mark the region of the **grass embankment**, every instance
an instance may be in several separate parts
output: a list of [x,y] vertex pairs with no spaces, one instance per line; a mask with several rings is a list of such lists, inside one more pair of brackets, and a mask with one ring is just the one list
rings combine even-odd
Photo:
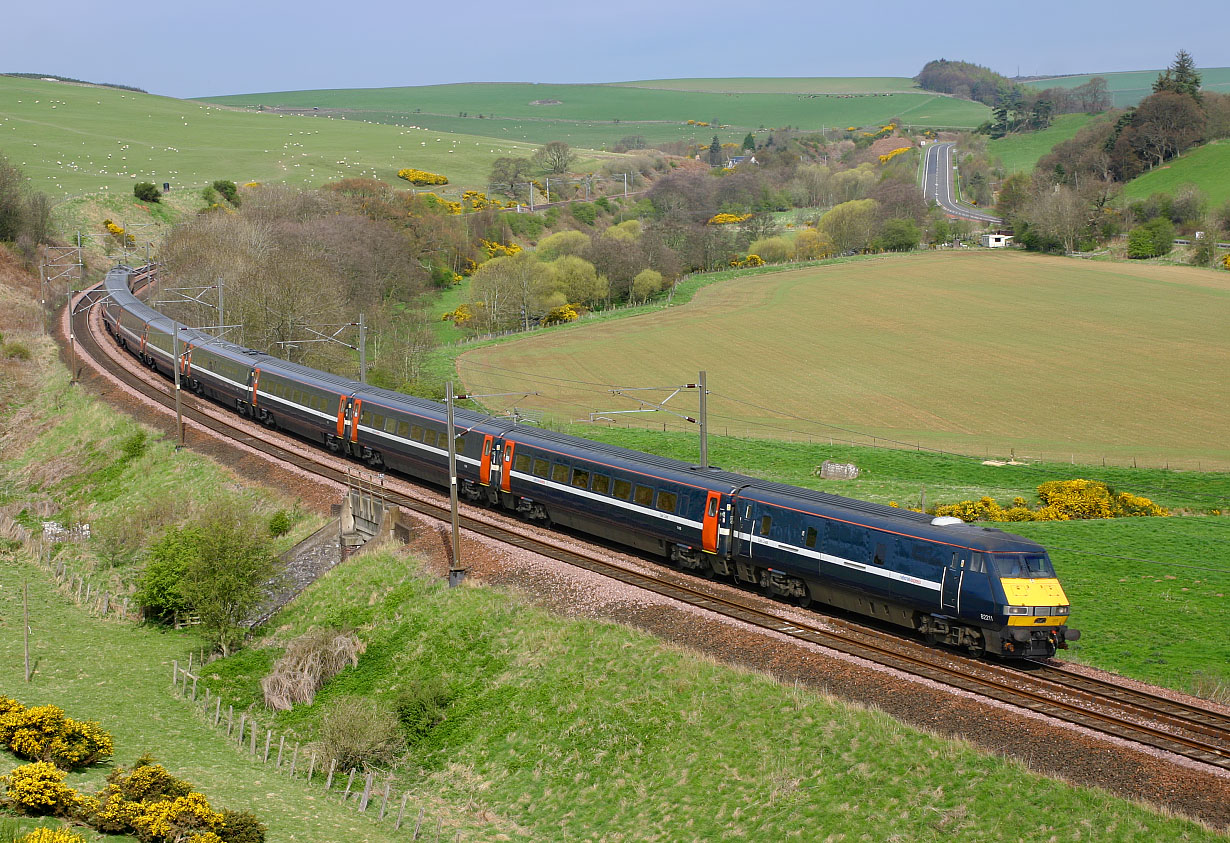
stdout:
[[[1230,518],[1209,516],[990,525],[1036,539],[1048,547],[1073,608],[1071,623],[1084,634],[1063,657],[1176,689],[1230,699],[1230,643],[1213,631],[1230,627]],[[916,507],[924,493],[927,504],[992,496],[1006,505],[1017,495],[1034,501],[1039,483],[1077,477],[1102,480],[1117,489],[1146,496],[1171,509],[1196,513],[1230,510],[1230,474],[1169,471],[1047,463],[1012,466],[988,466],[975,459],[881,448],[819,445],[712,437],[709,446],[711,464],[750,475],[866,500]],[[696,434],[667,433],[573,425],[567,431],[585,437],[688,461],[697,460]],[[823,480],[812,473],[825,459],[858,464],[861,476],[853,481]]]
[[[518,406],[573,419],[595,412],[637,409],[633,401],[608,394],[611,386],[654,386],[692,381],[702,368],[709,374],[711,432],[872,444],[872,437],[969,454],[1039,458],[1206,469],[1230,467],[1224,432],[1225,407],[1230,405],[1230,380],[1209,375],[1230,367],[1230,275],[1197,268],[1080,261],[1008,251],[887,256],[737,277],[704,287],[690,304],[631,319],[614,319],[539,333],[466,351],[456,359],[469,392],[540,392],[517,401]],[[671,403],[695,417],[695,396],[682,395]],[[684,427],[676,417],[658,416],[647,423]]]
[[397,170],[409,166],[444,174],[450,179],[449,191],[465,185],[485,190],[492,160],[501,155],[527,155],[533,148],[512,143],[494,145],[489,137],[454,136],[435,131],[336,119],[256,114],[202,103],[114,89],[0,76],[0,151],[31,180],[32,186],[54,197],[103,193],[130,197],[135,182],[170,183],[175,191],[197,188],[220,178],[241,184],[252,181],[314,186],[344,178],[368,176],[398,185]]
[[1193,184],[1199,187],[1209,199],[1210,208],[1216,208],[1230,200],[1230,140],[1223,139],[1197,147],[1170,161],[1161,167],[1146,172],[1124,186],[1124,195],[1129,199],[1143,199],[1155,193],[1167,193],[1174,196],[1183,185]]
[[[413,87],[272,92],[203,98],[211,102],[235,106],[340,109],[365,119],[428,127],[437,130],[492,137],[511,142],[534,144],[561,139],[574,146],[601,148],[629,135],[642,135],[651,144],[669,141],[708,142],[715,133],[724,142],[741,142],[746,133],[783,125],[817,131],[825,127],[878,126],[896,117],[913,126],[973,127],[984,121],[990,111],[981,104],[923,92],[727,92],[719,90],[686,90],[636,86],[481,83]],[[724,127],[688,125],[687,120],[709,123],[717,119]]]
[[[360,694],[390,705],[414,683],[440,682],[449,690],[446,718],[412,748],[412,762],[403,775],[450,802],[496,818],[529,839],[680,840],[748,839],[765,840],[816,839],[817,833],[866,839],[1092,839],[1112,827],[1119,839],[1214,839],[1212,833],[1178,820],[1159,817],[1138,806],[1028,773],[1018,764],[918,732],[874,710],[845,705],[819,693],[783,686],[768,677],[723,666],[620,625],[554,617],[486,587],[450,589],[437,579],[425,579],[400,557],[385,553],[362,556],[324,576],[278,619],[279,642],[319,626],[345,622],[357,628],[368,645],[357,669],[347,669],[326,686],[313,703],[277,718],[311,738],[325,709],[342,695]],[[255,699],[257,670],[248,665],[246,678],[222,674],[218,685],[241,701]],[[1031,793],[1005,813],[1003,793]]]
[[1067,114],[1056,117],[1051,126],[1042,131],[1013,134],[988,142],[988,153],[1001,159],[1005,172],[1031,172],[1040,158],[1048,154],[1055,145],[1071,138],[1094,118],[1087,114]]
[[[1086,84],[1097,75],[1106,79],[1114,108],[1125,108],[1136,105],[1152,92],[1152,87],[1162,69],[1088,74],[1038,79],[1027,82],[1028,86],[1039,89],[1055,87],[1072,88]],[[1230,67],[1208,68],[1197,68],[1202,77],[1202,85],[1205,89],[1225,93],[1230,92]]]

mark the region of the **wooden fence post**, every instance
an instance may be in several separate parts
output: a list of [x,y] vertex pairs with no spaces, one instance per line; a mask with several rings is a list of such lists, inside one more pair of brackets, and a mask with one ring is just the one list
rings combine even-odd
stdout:
[[250,746],[249,750],[251,755],[256,756],[257,750],[257,725],[254,719],[250,726]]
[[293,751],[290,772],[290,776],[294,777],[297,761],[297,757],[299,749],[299,744],[297,741]]
[[242,747],[244,740],[244,733],[246,721],[246,713],[241,713],[241,717],[239,727],[237,739],[237,743]]
[[233,729],[233,705],[228,705],[228,715],[227,734],[228,738],[232,733]]
[[409,793],[408,791],[403,793],[403,795],[395,824],[395,831],[400,829]]
[[272,734],[271,730],[267,730],[267,734],[265,743],[262,763],[268,764]]
[[346,787],[342,801],[345,802],[348,798],[350,794],[355,774],[355,770],[353,767],[350,771]]
[[279,745],[277,758],[276,767],[280,768],[282,764],[284,746],[285,742],[285,736],[281,734]]
[[386,781],[378,819],[383,820],[385,815],[390,793],[392,777],[391,773]]
[[317,754],[313,753],[310,758],[309,763],[309,769],[307,775],[307,780],[310,784],[314,774],[314,770],[316,762],[316,755]]
[[424,809],[420,807],[415,824],[412,840],[418,840],[420,835],[420,829],[424,815]]
[[365,812],[367,808],[371,795],[374,772],[369,770],[366,777],[360,804],[360,811]]
[[220,711],[221,697],[220,695],[214,699],[216,699],[216,703],[213,724],[215,728],[218,726],[220,719]]
[[173,660],[173,676],[172,680],[173,688],[176,688],[178,685],[178,664],[177,660]]
[[325,786],[327,791],[330,790],[336,766],[336,757],[331,762]]
[[192,700],[195,702],[197,698],[197,684],[198,678],[195,674],[192,678]]

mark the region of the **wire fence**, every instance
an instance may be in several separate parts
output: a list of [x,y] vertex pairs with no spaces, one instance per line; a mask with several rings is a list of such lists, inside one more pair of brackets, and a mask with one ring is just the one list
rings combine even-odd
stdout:
[[[193,672],[191,654],[188,667],[181,667],[177,661],[172,662],[172,691],[179,697],[191,703],[195,715],[221,734],[242,754],[254,762],[315,787],[377,823],[390,824],[394,832],[405,830],[409,840],[460,842],[465,839],[454,815],[461,812],[444,812],[409,790],[395,791],[393,771],[370,768],[339,770],[338,759],[324,759],[317,745],[300,741],[296,736],[274,731],[251,711],[236,711],[232,703],[223,705],[222,697],[201,686],[199,673]],[[472,839],[487,839],[483,835]]]

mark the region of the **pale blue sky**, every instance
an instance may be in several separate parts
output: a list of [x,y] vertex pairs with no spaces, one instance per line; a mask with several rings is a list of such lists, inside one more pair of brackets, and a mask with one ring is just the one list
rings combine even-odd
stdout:
[[52,73],[93,81],[135,85],[154,93],[182,97],[297,89],[398,86],[471,81],[593,82],[680,77],[767,76],[914,76],[930,58],[970,60],[1010,76],[1164,68],[1180,47],[1189,50],[1200,67],[1230,66],[1230,27],[1224,2],[1200,0],[1168,5],[1138,0],[1043,0],[1021,5],[882,1],[789,2],[619,0],[605,4],[574,0],[399,3],[376,0],[325,3],[224,0],[60,0],[56,2],[21,0],[5,11],[0,71]]

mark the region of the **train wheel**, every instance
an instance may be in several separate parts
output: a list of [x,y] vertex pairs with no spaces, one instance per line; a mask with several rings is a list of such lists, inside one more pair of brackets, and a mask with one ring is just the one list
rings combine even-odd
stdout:
[[796,605],[800,608],[806,609],[810,607],[812,603],[812,598],[810,593],[810,589],[804,582],[803,587],[803,595],[796,595],[795,600]]

